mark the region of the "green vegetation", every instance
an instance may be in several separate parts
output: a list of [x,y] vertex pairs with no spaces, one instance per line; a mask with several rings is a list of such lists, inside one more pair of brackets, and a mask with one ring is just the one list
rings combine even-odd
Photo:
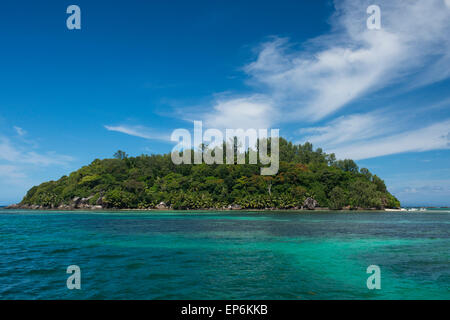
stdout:
[[400,206],[399,201],[387,191],[385,184],[381,179],[364,168],[360,169],[353,160],[336,160],[334,154],[326,154],[320,148],[315,150],[311,144],[297,145],[280,138],[280,171],[274,176],[260,176],[260,164],[231,165],[223,164],[176,165],[172,163],[170,154],[132,157],[127,156],[125,152],[118,150],[113,159],[95,160],[90,164],[56,181],[46,182],[29,190],[20,205],[37,205],[49,208],[55,208],[61,205],[71,205],[75,197],[85,198],[90,205],[101,205],[107,208],[153,208],[161,202],[176,209],[224,208],[234,204],[246,209],[258,209],[271,208],[286,209],[302,207],[307,197],[315,198],[320,206],[332,209],[353,208],[391,208]]

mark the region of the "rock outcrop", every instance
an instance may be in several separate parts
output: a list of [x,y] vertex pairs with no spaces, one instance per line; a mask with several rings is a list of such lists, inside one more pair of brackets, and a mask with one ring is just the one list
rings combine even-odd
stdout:
[[304,208],[309,210],[313,210],[318,206],[318,202],[314,199],[311,197],[309,197],[305,199],[303,206]]
[[73,207],[76,208],[80,205],[81,201],[81,198],[79,197],[74,197],[72,200]]
[[96,200],[96,205],[98,205],[103,206],[105,203],[105,198],[103,197],[99,197],[97,201]]
[[10,209],[21,209],[42,210],[46,210],[50,209],[59,210],[64,210],[85,209],[98,210],[106,208],[106,202],[104,201],[104,197],[101,197],[97,200],[95,205],[91,204],[91,199],[93,199],[94,195],[90,195],[92,196],[82,198],[80,197],[75,197],[68,203],[61,203],[58,205],[53,204],[48,206],[33,204],[14,204],[5,208]]
[[163,210],[169,209],[169,208],[166,204],[165,202],[160,202],[157,206],[156,204],[156,209]]

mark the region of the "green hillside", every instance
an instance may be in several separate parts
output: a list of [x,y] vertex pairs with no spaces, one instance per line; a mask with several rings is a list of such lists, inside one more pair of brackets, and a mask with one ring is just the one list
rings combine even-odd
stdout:
[[273,176],[260,176],[260,164],[235,165],[221,164],[176,165],[172,163],[170,154],[160,155],[143,155],[129,158],[124,152],[118,152],[113,159],[95,160],[90,164],[56,181],[49,181],[30,189],[19,206],[38,208],[137,208],[144,209],[169,207],[173,209],[222,209],[231,207],[241,209],[299,209],[305,206],[313,207],[318,206],[332,209],[353,208],[374,208],[378,209],[400,207],[399,201],[387,191],[384,181],[364,168],[359,169],[353,160],[336,160],[334,154],[326,154],[320,148],[315,150],[311,144],[297,145],[280,138],[280,165],[278,173]]

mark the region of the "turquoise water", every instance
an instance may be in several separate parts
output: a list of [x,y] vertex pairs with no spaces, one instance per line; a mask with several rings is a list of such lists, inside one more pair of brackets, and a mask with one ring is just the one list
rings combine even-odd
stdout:
[[[347,213],[339,212],[305,213],[279,212],[262,213],[240,212],[236,213],[134,212],[70,212],[14,211],[0,209],[0,299],[450,299],[450,254],[450,211],[441,210],[405,213],[391,212],[367,212]],[[81,290],[68,290],[66,268],[70,265],[78,265],[81,269]],[[366,269],[370,265],[378,265],[381,269],[381,290],[368,290]]]

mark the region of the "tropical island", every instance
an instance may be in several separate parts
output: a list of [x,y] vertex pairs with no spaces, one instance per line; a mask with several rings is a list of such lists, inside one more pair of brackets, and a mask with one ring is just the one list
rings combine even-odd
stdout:
[[119,209],[228,210],[252,209],[273,210],[329,209],[333,210],[348,209],[369,209],[380,210],[388,208],[400,208],[400,202],[389,193],[383,180],[365,168],[360,169],[354,161],[349,159],[337,160],[334,154],[327,154],[320,148],[314,149],[311,143],[295,144],[280,137],[279,142],[279,172],[272,176],[259,175],[262,164],[242,164],[238,165],[220,164],[173,164],[170,154],[129,157],[124,151],[119,151],[110,159],[98,159],[74,172],[55,181],[46,182],[31,188],[21,202],[8,208],[69,210],[78,209]]

